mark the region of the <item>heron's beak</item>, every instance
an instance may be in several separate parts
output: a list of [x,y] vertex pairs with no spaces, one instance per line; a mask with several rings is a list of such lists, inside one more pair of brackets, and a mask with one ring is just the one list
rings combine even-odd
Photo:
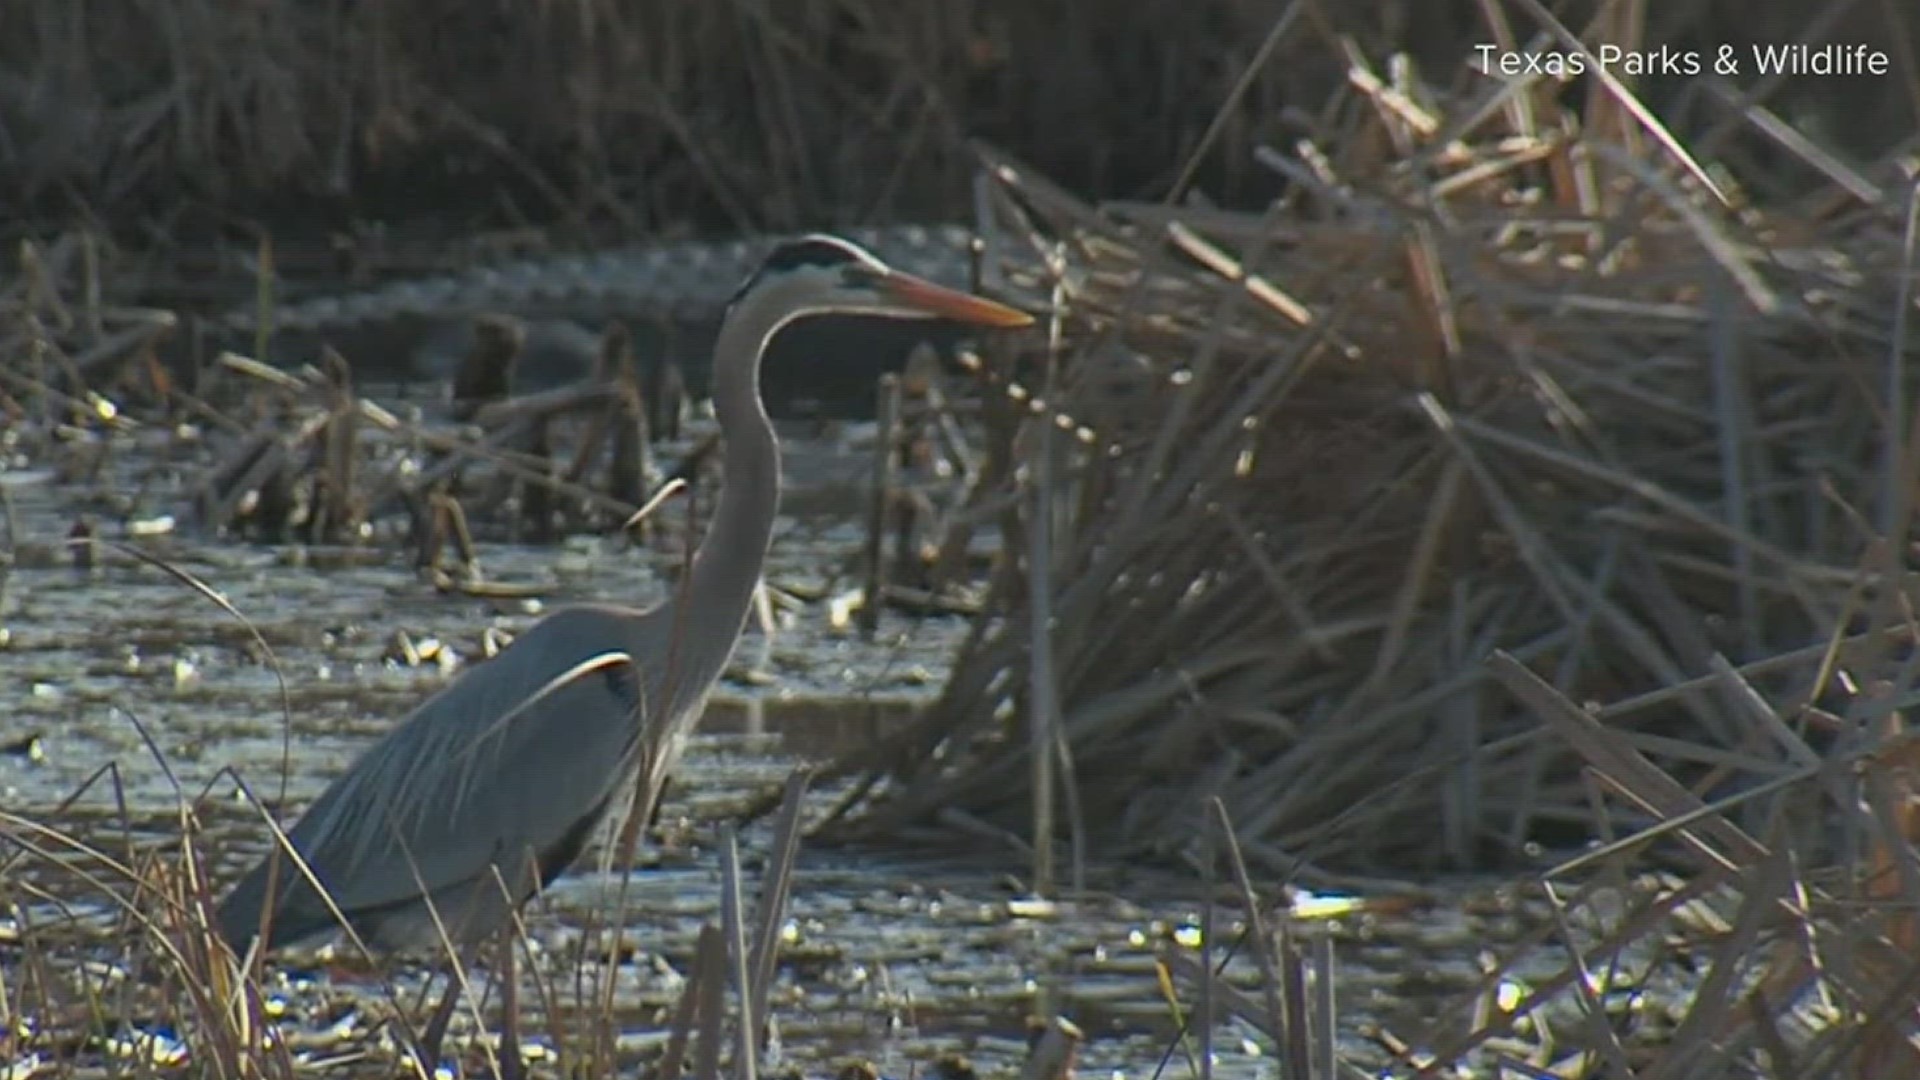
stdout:
[[921,278],[897,271],[891,271],[877,282],[879,290],[893,300],[931,315],[962,323],[993,327],[1010,328],[1027,326],[1035,322],[1031,315],[1011,307],[964,292],[947,288]]

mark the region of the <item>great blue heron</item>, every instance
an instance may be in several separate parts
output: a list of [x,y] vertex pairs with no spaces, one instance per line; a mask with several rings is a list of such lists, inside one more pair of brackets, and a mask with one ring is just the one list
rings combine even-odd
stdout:
[[942,319],[988,327],[1019,327],[1033,321],[1026,313],[893,270],[856,245],[834,237],[813,236],[778,247],[735,294],[715,346],[711,397],[725,447],[722,491],[678,595],[649,610],[601,604],[566,607],[535,624],[492,660],[468,670],[417,708],[370,748],[321,794],[286,836],[326,893],[326,900],[284,854],[272,853],[235,885],[217,908],[218,930],[240,955],[258,934],[265,949],[335,931],[341,916],[371,948],[390,949],[437,945],[443,932],[457,948],[475,945],[505,923],[515,909],[573,862],[631,781],[641,784],[646,814],[741,635],[771,539],[780,491],[780,453],[758,390],[760,359],[774,337],[797,320],[821,314]]

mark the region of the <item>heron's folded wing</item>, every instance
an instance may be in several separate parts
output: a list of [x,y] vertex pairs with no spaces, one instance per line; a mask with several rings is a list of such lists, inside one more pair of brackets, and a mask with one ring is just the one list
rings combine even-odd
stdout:
[[573,834],[622,782],[646,723],[631,656],[604,645],[612,639],[586,623],[554,617],[539,625],[494,659],[468,672],[421,706],[369,752],[304,815],[289,835],[345,912],[381,907],[439,889],[478,879],[496,864],[508,875]]

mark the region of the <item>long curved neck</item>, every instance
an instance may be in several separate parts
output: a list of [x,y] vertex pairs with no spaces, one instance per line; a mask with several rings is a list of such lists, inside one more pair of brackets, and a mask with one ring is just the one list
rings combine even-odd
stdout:
[[679,598],[678,686],[671,692],[677,703],[703,695],[725,667],[745,623],[771,541],[780,493],[780,455],[775,435],[758,391],[760,360],[769,340],[782,324],[785,312],[770,313],[748,301],[723,324],[713,352],[712,398],[724,445],[723,482],[719,497]]

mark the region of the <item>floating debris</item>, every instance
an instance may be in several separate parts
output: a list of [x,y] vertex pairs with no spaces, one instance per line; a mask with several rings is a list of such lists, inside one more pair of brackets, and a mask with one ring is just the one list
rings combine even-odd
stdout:
[[0,744],[0,755],[24,758],[34,764],[46,762],[45,740],[42,733],[34,732]]

